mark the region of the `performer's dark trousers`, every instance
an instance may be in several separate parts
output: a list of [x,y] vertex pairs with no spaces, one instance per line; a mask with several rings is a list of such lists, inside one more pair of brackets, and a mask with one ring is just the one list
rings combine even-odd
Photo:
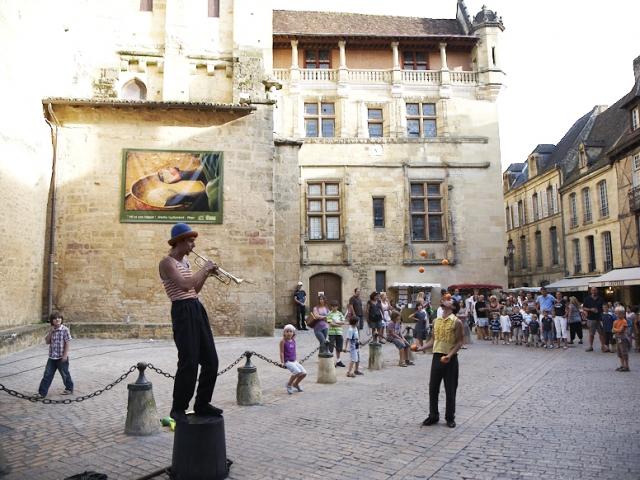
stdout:
[[297,327],[299,330],[302,329],[307,328],[305,321],[306,311],[306,309],[304,305],[302,305],[296,304],[296,311]]
[[195,403],[197,405],[207,405],[211,400],[217,377],[218,363],[218,358],[211,329],[206,311],[200,302],[196,299],[173,301],[171,311],[173,334],[174,340],[178,350],[178,366],[175,378],[173,394],[173,409],[186,410],[194,393],[199,364],[201,366]]
[[444,380],[445,391],[446,395],[446,404],[445,419],[448,421],[455,419],[455,401],[458,382],[459,368],[457,355],[453,356],[447,364],[441,363],[440,359],[444,354],[434,352],[431,367],[429,386],[429,401],[430,407],[429,416],[433,418],[439,418],[438,399],[441,381]]

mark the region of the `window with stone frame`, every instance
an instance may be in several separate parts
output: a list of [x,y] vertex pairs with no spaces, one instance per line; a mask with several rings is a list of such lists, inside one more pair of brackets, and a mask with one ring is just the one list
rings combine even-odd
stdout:
[[220,0],[208,0],[208,17],[216,18],[220,16]]
[[526,209],[524,208],[524,204],[523,200],[519,200],[518,203],[519,223],[522,227],[523,226],[525,225],[527,221],[526,214]]
[[532,209],[533,221],[537,221],[540,217],[539,212],[539,208],[538,193],[533,193],[531,201],[532,205]]
[[307,186],[306,207],[308,240],[339,240],[342,238],[341,231],[341,190],[339,182],[335,181],[308,181]]
[[444,202],[445,200],[443,192],[444,186],[442,182],[438,181],[423,181],[419,182],[411,182],[410,187],[410,204],[411,226],[412,241],[445,241],[444,214]]
[[608,197],[606,180],[602,180],[602,181],[598,183],[599,205],[599,209],[600,217],[604,218],[609,216],[609,212]]
[[406,103],[407,138],[419,138],[421,137],[430,138],[437,136],[436,111],[436,107],[435,103],[426,103],[419,102],[415,103]]
[[587,272],[594,272],[596,269],[596,263],[595,242],[594,235],[590,235],[585,238],[586,243],[587,257]]
[[373,203],[373,226],[377,228],[384,228],[385,224],[385,197],[373,197],[372,201]]
[[550,186],[546,188],[547,214],[550,216],[556,213],[556,203],[555,199],[554,190],[552,186]]
[[575,229],[578,225],[578,216],[577,201],[577,197],[576,193],[572,193],[569,195],[570,217],[570,227]]
[[331,52],[329,49],[315,48],[305,48],[304,53],[304,65],[306,69],[331,69]]
[[528,253],[526,237],[523,234],[520,238],[520,251],[521,269],[524,269],[523,270],[528,268]]
[[579,239],[573,239],[572,241],[573,245],[574,257],[574,273],[576,274],[581,273],[581,260],[580,243]]
[[578,157],[579,157],[579,167],[582,168],[586,168],[588,165],[588,159],[584,145],[580,145]]
[[511,216],[509,207],[506,207],[505,210],[506,224],[507,230],[510,230],[512,228],[511,221]]
[[543,267],[543,258],[542,239],[542,235],[540,231],[536,231],[535,234],[536,261],[536,266],[539,267]]
[[582,190],[583,216],[583,224],[587,224],[592,222],[592,211],[591,204],[590,189],[587,187]]
[[640,186],[640,153],[633,155],[632,160],[632,182],[634,189]]
[[368,128],[369,138],[378,138],[383,137],[384,122],[383,121],[383,110],[380,108],[368,108],[368,113],[367,117],[368,121]]
[[153,10],[153,0],[140,0],[140,11],[147,12],[152,12]]
[[552,257],[552,265],[559,265],[558,238],[557,231],[556,227],[551,227],[549,231],[550,233],[550,242]]
[[407,50],[402,52],[402,68],[405,70],[428,70],[428,53],[425,51],[411,50]]
[[603,254],[604,264],[604,271],[609,271],[613,269],[613,259],[611,238],[611,234],[608,230],[602,233]]
[[335,104],[328,102],[316,102],[304,102],[304,113],[305,137],[312,137],[331,138],[335,136]]
[[639,128],[640,128],[640,106],[637,106],[631,110],[631,130],[634,131]]

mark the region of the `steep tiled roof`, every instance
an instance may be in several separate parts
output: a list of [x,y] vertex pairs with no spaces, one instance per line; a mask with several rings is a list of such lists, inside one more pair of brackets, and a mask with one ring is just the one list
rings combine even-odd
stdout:
[[536,146],[532,153],[542,154],[549,154],[553,152],[556,146],[553,144],[540,144]]
[[576,162],[571,165],[572,168],[567,170],[565,174],[565,185],[573,183],[586,173],[596,170],[608,164],[610,160],[607,153],[620,139],[629,130],[629,116],[627,111],[621,108],[624,103],[628,101],[629,93],[620,99],[613,105],[605,110],[596,117],[590,132],[584,143],[588,159],[588,165],[587,172],[580,172],[580,168]]
[[357,14],[353,13],[273,10],[273,35],[345,36],[402,37],[448,36],[466,36],[458,20],[454,19],[432,19],[426,18]]

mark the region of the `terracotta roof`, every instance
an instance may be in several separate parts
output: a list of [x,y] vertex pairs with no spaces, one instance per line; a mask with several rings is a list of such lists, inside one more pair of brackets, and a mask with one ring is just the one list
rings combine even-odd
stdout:
[[352,13],[273,10],[273,35],[343,36],[400,37],[453,36],[458,36],[474,38],[473,35],[466,35],[457,19],[433,19],[425,18],[359,14]]

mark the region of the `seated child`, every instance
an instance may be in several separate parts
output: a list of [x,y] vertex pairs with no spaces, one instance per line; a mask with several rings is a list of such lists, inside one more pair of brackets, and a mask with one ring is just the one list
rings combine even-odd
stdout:
[[294,388],[299,392],[303,391],[299,384],[306,377],[307,373],[300,363],[296,359],[296,344],[295,340],[296,330],[294,326],[288,323],[283,330],[283,337],[280,342],[280,360],[291,373],[292,374],[286,385],[286,389],[289,394],[294,394]]
[[391,315],[391,320],[387,326],[387,340],[395,345],[399,351],[399,366],[404,367],[415,364],[409,360],[409,351],[410,345],[401,333],[402,326],[399,312],[395,311]]

